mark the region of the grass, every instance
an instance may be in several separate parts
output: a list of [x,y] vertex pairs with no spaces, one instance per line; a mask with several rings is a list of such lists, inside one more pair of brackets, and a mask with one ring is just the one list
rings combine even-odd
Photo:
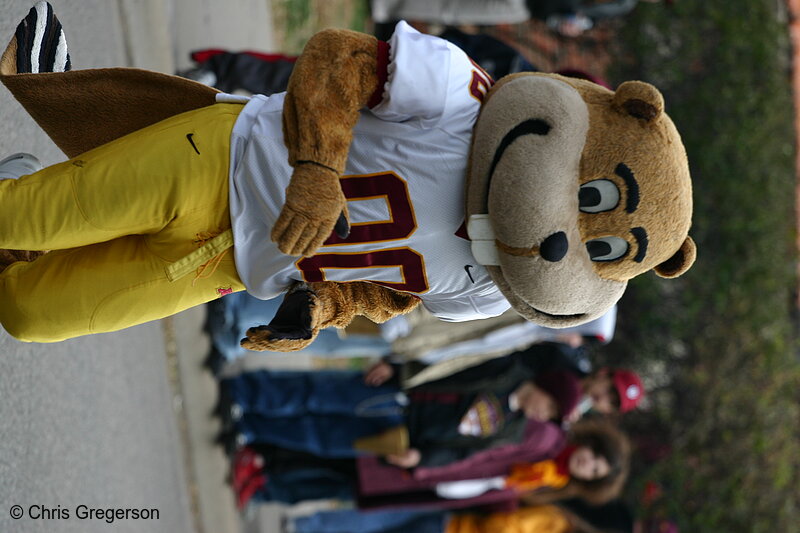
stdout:
[[366,0],[271,0],[276,32],[276,38],[282,52],[289,54],[299,54],[308,38],[321,29],[332,27],[352,29],[358,31],[368,31],[367,25],[368,19],[368,6]]
[[643,4],[621,30],[617,78],[637,78],[653,82],[664,92],[668,109],[683,136],[691,164],[694,184],[695,214],[692,233],[699,250],[697,265],[677,282],[662,282],[647,276],[635,281],[621,304],[620,359],[644,366],[657,364],[667,385],[655,397],[656,408],[673,443],[673,456],[641,474],[659,480],[671,490],[664,506],[688,531],[800,531],[800,495],[795,484],[800,475],[800,367],[798,355],[795,288],[797,267],[793,111],[788,70],[790,49],[785,17],[776,2],[761,0],[712,0],[704,2],[676,2],[671,9]]

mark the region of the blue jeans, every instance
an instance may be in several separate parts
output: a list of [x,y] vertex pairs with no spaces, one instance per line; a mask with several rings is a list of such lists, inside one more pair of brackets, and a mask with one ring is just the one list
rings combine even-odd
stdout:
[[[209,319],[208,324],[213,345],[228,361],[252,353],[240,346],[240,341],[250,327],[267,324],[272,320],[282,301],[283,296],[269,300],[260,300],[243,291],[225,296],[209,305]],[[301,352],[322,356],[341,357],[377,357],[389,354],[390,344],[377,335],[350,335],[344,339],[340,338],[333,327],[320,332],[316,340]]]
[[314,467],[293,470],[277,473],[267,472],[267,483],[253,497],[255,501],[268,502],[278,502],[293,504],[309,500],[332,499],[347,501],[353,500],[356,489],[356,479],[331,469]]
[[221,386],[224,394],[242,408],[242,417],[235,422],[235,429],[250,443],[267,443],[290,449],[308,452],[323,457],[355,457],[357,453],[352,446],[354,439],[375,434],[404,423],[404,419],[399,388],[393,385],[367,386],[363,381],[363,373],[350,371],[274,372],[262,370],[223,380]]
[[445,513],[426,511],[374,511],[366,512],[354,510],[342,510],[338,511],[325,511],[306,516],[294,518],[295,533],[441,533],[445,531]]

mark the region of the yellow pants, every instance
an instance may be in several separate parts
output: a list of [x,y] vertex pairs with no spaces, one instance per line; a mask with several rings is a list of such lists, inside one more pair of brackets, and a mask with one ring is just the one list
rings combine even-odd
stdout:
[[66,161],[17,180],[0,180],[0,249],[54,250],[31,263],[16,262],[0,274],[0,321],[8,333],[22,341],[51,342],[87,334],[112,331],[167,316],[244,288],[236,273],[232,250],[219,254],[200,271],[172,280],[167,269],[181,264],[180,260],[205,244],[208,239],[230,229],[228,190],[230,133],[241,106],[236,104],[217,104],[167,119]]

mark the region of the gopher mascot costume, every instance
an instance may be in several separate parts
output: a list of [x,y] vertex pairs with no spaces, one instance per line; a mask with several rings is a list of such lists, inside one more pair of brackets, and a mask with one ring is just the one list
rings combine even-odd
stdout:
[[400,23],[389,43],[349,30],[325,30],[312,37],[299,59],[285,94],[239,98],[181,78],[137,69],[117,68],[71,71],[63,32],[49,4],[40,1],[19,26],[0,63],[0,79],[70,160],[35,172],[13,172],[14,157],[4,162],[8,179],[0,180],[0,248],[4,249],[0,278],[0,323],[19,340],[45,342],[118,329],[169,315],[240,289],[266,299],[287,291],[283,306],[269,325],[252,328],[242,343],[249,349],[291,351],[309,345],[322,327],[344,327],[358,314],[380,323],[421,303],[440,319],[459,321],[495,316],[512,307],[525,318],[549,327],[568,327],[599,317],[620,298],[629,279],[650,269],[667,278],[683,274],[696,258],[689,232],[692,207],[690,177],[684,148],[657,89],[643,82],[625,82],[614,93],[591,82],[538,73],[513,74],[495,83],[456,46]]

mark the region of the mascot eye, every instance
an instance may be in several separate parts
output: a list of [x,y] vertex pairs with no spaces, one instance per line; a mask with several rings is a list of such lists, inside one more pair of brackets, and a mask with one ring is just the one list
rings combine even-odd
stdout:
[[599,262],[604,262],[613,261],[622,257],[628,252],[629,246],[628,242],[618,237],[610,236],[591,240],[586,243],[587,250],[592,261]]
[[579,192],[579,205],[580,211],[588,213],[595,213],[607,211],[614,209],[619,204],[620,198],[620,193],[616,184],[610,180],[604,179],[598,179],[586,183],[581,186]]

